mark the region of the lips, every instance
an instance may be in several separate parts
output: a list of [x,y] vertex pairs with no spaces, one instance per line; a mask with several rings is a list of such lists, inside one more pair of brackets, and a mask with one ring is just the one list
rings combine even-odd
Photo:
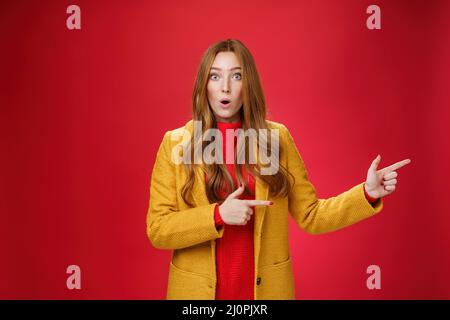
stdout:
[[221,101],[220,99],[221,106],[224,108],[228,108],[230,106],[231,100],[227,99],[222,99]]

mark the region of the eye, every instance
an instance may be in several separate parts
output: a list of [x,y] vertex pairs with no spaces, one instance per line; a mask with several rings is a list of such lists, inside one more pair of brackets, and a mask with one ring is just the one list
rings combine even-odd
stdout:
[[213,73],[211,74],[210,75],[210,79],[213,80],[217,80],[219,76],[217,74]]
[[232,76],[237,76],[237,80],[241,80],[242,76],[241,73],[236,73]]

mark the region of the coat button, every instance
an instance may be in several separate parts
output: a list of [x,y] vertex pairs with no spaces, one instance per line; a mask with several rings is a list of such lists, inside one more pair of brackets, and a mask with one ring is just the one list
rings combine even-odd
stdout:
[[257,279],[256,284],[259,285],[260,285],[261,281],[261,277],[257,277]]

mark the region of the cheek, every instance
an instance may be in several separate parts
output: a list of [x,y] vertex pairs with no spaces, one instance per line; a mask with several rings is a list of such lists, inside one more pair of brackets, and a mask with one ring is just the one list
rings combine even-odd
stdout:
[[207,95],[209,99],[213,97],[213,91],[210,85],[208,85],[207,88]]
[[237,98],[241,99],[242,97],[242,86],[240,85],[238,86],[237,86],[235,91],[236,95]]
[[208,97],[212,97],[211,98],[215,96],[217,90],[216,89],[214,84],[210,82],[209,84],[208,82],[207,89],[207,93]]

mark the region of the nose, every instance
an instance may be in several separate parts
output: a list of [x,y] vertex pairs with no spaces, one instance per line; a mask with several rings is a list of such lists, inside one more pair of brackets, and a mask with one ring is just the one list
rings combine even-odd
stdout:
[[226,93],[230,93],[230,88],[228,83],[229,82],[225,80],[224,82],[223,80],[222,88],[222,92]]

